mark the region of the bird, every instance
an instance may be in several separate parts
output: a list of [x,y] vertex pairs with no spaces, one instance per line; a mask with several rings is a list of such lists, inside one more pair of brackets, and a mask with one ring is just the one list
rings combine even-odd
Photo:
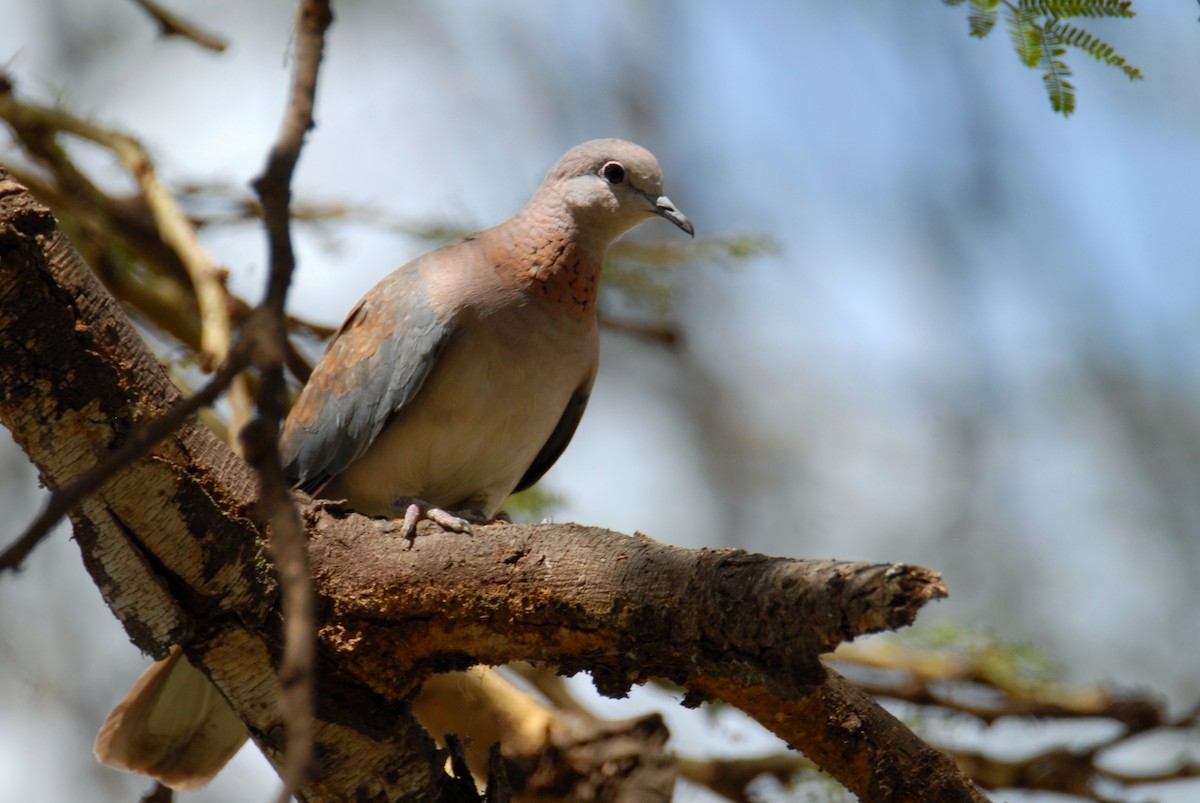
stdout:
[[[279,435],[281,463],[298,490],[368,516],[399,519],[401,537],[414,537],[418,522],[427,519],[452,532],[472,533],[472,524],[495,519],[506,497],[535,484],[562,455],[580,423],[598,372],[598,290],[607,248],[617,239],[643,222],[661,217],[694,238],[694,225],[664,193],[661,165],[647,149],[621,139],[595,139],[574,147],[556,162],[522,210],[496,226],[465,236],[402,265],[379,282],[352,308],[302,389]],[[216,775],[247,737],[225,700],[175,646],[168,657],[151,666],[103,724],[94,749],[102,764],[151,775],[174,789],[197,789]]]

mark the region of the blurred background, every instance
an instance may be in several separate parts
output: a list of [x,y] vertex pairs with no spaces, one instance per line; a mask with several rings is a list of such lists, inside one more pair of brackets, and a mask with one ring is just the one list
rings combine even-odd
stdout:
[[[777,246],[737,260],[698,256],[666,270],[677,347],[607,332],[595,395],[572,446],[543,483],[559,500],[551,515],[685,546],[730,546],[784,556],[913,562],[944,572],[951,597],[923,612],[921,623],[951,622],[1043,649],[1067,681],[1154,692],[1180,711],[1200,700],[1200,285],[1197,195],[1200,163],[1200,29],[1195,2],[1138,2],[1135,21],[1085,24],[1145,72],[1141,83],[1072,52],[1079,109],[1069,120],[1051,112],[1038,73],[1020,66],[1002,28],[983,42],[968,36],[965,10],[937,2],[617,1],[402,3],[360,0],[336,4],[312,132],[294,184],[300,201],[367,206],[389,219],[477,228],[512,215],[563,151],[588,138],[619,135],[649,147],[664,166],[667,192],[705,237],[748,237]],[[0,61],[24,98],[52,101],[140,137],[172,184],[221,181],[241,189],[258,173],[280,122],[288,76],[292,2],[176,1],[171,7],[230,42],[223,55],[157,36],[154,23],[129,0],[0,0]],[[20,576],[0,578],[0,801],[136,800],[148,783],[95,766],[89,745],[101,720],[146,664],[101,601],[65,529],[37,550]],[[329,222],[301,229],[292,312],[334,326],[369,286],[430,243],[371,225]],[[202,238],[242,296],[256,301],[265,277],[265,239],[255,225],[205,228]],[[0,437],[0,501],[7,543],[43,503],[35,472],[8,437]],[[771,740],[734,720],[693,727],[667,702],[681,750],[762,751]],[[210,789],[182,800],[265,800],[276,781],[251,748]],[[80,147],[78,160],[133,191],[105,153]],[[640,243],[681,239],[671,226],[647,224],[634,235]],[[662,702],[640,699],[602,710],[621,717]],[[613,296],[606,311],[617,318],[646,313]],[[685,785],[677,800],[715,799]],[[0,137],[0,161],[16,155]]]

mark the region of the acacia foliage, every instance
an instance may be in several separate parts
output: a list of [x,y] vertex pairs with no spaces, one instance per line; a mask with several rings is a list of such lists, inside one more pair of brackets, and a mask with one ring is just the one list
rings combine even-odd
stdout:
[[1104,64],[1118,68],[1131,80],[1139,80],[1143,77],[1141,71],[1116,52],[1110,44],[1069,20],[1076,18],[1092,18],[1130,19],[1136,15],[1130,0],[964,0],[943,0],[947,6],[966,6],[968,13],[968,25],[971,36],[982,38],[993,32],[1002,10],[1015,51],[1021,62],[1030,68],[1042,70],[1043,84],[1052,108],[1056,112],[1068,117],[1075,109],[1075,85],[1070,81],[1072,71],[1065,58],[1069,47],[1080,50]]

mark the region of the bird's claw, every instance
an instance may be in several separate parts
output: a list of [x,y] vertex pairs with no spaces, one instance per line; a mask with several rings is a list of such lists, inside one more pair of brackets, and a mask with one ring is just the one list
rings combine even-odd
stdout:
[[450,512],[434,506],[423,500],[411,498],[401,498],[393,504],[397,511],[404,511],[400,527],[401,537],[410,540],[415,537],[417,524],[422,520],[432,521],[446,530],[469,535],[473,534],[471,520],[476,518],[470,511]]

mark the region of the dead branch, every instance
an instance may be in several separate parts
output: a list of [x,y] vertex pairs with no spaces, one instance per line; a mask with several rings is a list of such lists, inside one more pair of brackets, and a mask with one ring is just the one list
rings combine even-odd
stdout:
[[759,685],[776,694],[825,682],[826,674],[817,657],[847,638],[909,624],[922,604],[946,593],[938,575],[914,566],[773,559],[736,550],[685,550],[601,529],[569,524],[537,525],[507,524],[478,527],[477,538],[448,537],[427,523],[412,544],[397,535],[393,524],[314,503],[306,509],[310,559],[326,619],[338,624],[321,632],[321,645],[339,655],[338,663],[352,673],[362,664],[361,681],[408,695],[421,677],[436,672],[522,660],[572,671],[589,670],[603,694],[618,696],[651,677],[665,677],[690,690],[695,682]]

